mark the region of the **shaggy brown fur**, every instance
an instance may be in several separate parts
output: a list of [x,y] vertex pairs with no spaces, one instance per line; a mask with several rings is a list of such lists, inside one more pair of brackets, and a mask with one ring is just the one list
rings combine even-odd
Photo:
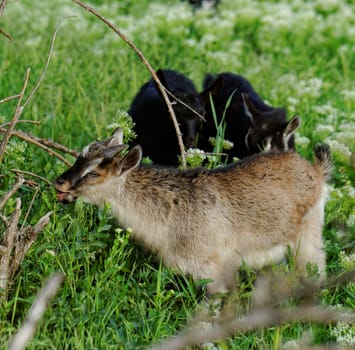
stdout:
[[330,159],[329,148],[325,145],[318,146],[315,151],[315,161],[313,165],[303,159],[295,151],[261,153],[228,166],[212,170],[198,169],[184,171],[140,165],[142,154],[141,147],[136,146],[125,156],[117,155],[122,149],[122,133],[118,130],[112,137],[102,142],[94,142],[86,147],[73,166],[55,181],[58,199],[63,202],[70,202],[81,196],[87,202],[101,206],[106,202],[110,203],[113,214],[121,224],[132,228],[132,235],[158,254],[167,265],[192,275],[194,279],[209,278],[214,280],[207,286],[210,293],[230,290],[232,278],[243,262],[253,267],[260,267],[266,264],[283,260],[288,246],[295,254],[298,268],[303,272],[308,262],[317,263],[320,272],[324,274],[325,264],[322,237],[323,214],[326,197],[326,181],[330,171]]

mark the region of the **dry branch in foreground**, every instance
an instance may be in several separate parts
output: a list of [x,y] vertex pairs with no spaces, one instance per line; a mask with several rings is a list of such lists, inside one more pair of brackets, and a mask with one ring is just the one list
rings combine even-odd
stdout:
[[8,348],[10,350],[20,350],[25,349],[26,346],[35,334],[38,324],[47,308],[49,302],[54,296],[57,292],[64,278],[63,273],[57,272],[49,278],[44,286],[40,291],[35,301],[31,307],[24,323],[19,330],[15,335],[11,341]]
[[[9,287],[11,284],[14,275],[22,263],[27,252],[36,239],[38,235],[49,222],[50,212],[41,217],[35,226],[30,226],[20,227],[21,207],[22,203],[20,198],[16,198],[14,211],[9,219],[2,214],[0,218],[3,222],[6,228],[1,238],[0,247],[0,288],[1,292],[0,296],[0,300],[6,300]],[[10,191],[5,194],[0,200],[0,210],[4,207],[6,203],[24,182],[24,178],[20,178]]]
[[[271,276],[267,276],[268,280],[263,282],[257,286],[253,296],[258,295],[258,301],[250,311],[249,313],[240,317],[231,317],[229,313],[221,313],[214,318],[204,320],[199,317],[193,320],[192,324],[183,331],[175,336],[164,341],[160,344],[151,347],[152,350],[176,350],[209,342],[221,340],[234,335],[293,322],[314,322],[324,324],[342,322],[351,323],[355,323],[355,312],[351,311],[347,312],[337,310],[333,308],[316,305],[317,300],[314,295],[315,291],[319,290],[318,284],[314,282],[298,280],[296,284],[293,279],[293,288],[288,277],[277,277],[276,280]],[[326,284],[326,288],[333,288],[336,284],[347,283],[355,279],[355,270],[342,275],[342,276],[332,279]],[[303,299],[299,306],[292,307],[286,307],[280,305],[291,298]],[[331,347],[339,349],[341,347]],[[208,327],[205,326],[208,321]]]

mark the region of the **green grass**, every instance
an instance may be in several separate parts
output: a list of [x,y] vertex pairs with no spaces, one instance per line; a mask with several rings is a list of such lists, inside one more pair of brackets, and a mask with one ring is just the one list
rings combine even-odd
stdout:
[[[331,145],[335,167],[326,214],[324,233],[326,244],[328,273],[336,273],[354,267],[355,213],[354,164],[349,160],[355,149],[355,87],[354,16],[355,6],[349,1],[309,1],[301,0],[278,2],[223,0],[216,14],[202,11],[193,12],[184,1],[91,1],[96,8],[132,39],[155,68],[174,68],[188,75],[200,90],[204,74],[228,71],[241,74],[249,79],[261,96],[274,106],[286,106],[290,117],[296,112],[301,118],[302,124],[296,137],[297,149],[304,157],[311,159],[313,144],[324,141]],[[167,269],[157,258],[129,239],[129,232],[119,230],[106,211],[101,212],[80,202],[67,206],[57,203],[53,190],[43,184],[28,217],[27,223],[33,224],[49,210],[53,211],[50,222],[28,253],[10,290],[8,301],[0,310],[0,348],[5,350],[7,341],[21,323],[44,280],[57,269],[63,271],[66,276],[64,284],[48,309],[29,349],[131,349],[142,348],[174,333],[184,325],[203,295],[199,291],[199,283]],[[34,98],[24,111],[22,118],[40,121],[40,126],[21,125],[17,127],[41,137],[53,139],[71,148],[80,149],[93,139],[106,137],[110,132],[106,125],[122,121],[122,111],[127,110],[137,90],[149,77],[149,73],[129,47],[100,21],[70,1],[22,1],[8,2],[1,19],[0,28],[11,35],[12,42],[0,35],[0,100],[21,91],[26,68],[32,67],[26,97],[36,82],[45,63],[55,25],[63,16],[77,15],[64,20],[59,30],[53,55],[46,76]],[[12,138],[3,162],[0,195],[9,189],[15,178],[9,169],[16,168],[31,171],[51,181],[65,169],[64,165],[38,148]],[[298,338],[311,327],[314,343],[336,341],[335,326],[287,324],[281,327],[236,336],[223,342],[226,349],[277,348],[280,342]],[[354,284],[322,293],[321,303],[354,308]],[[17,101],[0,104],[0,124],[11,119]],[[34,194],[33,190],[23,187],[18,193],[23,202],[23,217]],[[4,212],[9,216],[14,206],[14,200],[10,200]],[[249,291],[253,275],[245,281],[245,290]],[[354,344],[355,330],[348,337]]]

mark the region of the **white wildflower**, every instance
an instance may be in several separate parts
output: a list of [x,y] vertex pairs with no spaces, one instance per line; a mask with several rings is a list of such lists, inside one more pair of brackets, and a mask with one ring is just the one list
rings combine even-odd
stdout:
[[196,155],[203,159],[207,158],[206,157],[205,152],[203,150],[196,148],[189,148],[186,153],[186,157],[187,159],[190,158],[197,156]]
[[346,98],[344,99],[346,99],[350,101],[355,101],[355,90],[343,90],[339,92]]
[[315,129],[314,132],[320,139],[324,139],[330,135],[334,133],[334,126],[330,125],[318,124]]
[[341,345],[348,346],[355,346],[355,325],[353,324],[351,325],[343,322],[339,322],[332,330],[331,328],[331,334],[336,337],[336,342]]
[[342,250],[340,253],[340,264],[342,268],[348,271],[354,270],[355,268],[355,252],[348,254]]
[[55,251],[54,251],[50,249],[46,249],[46,253],[47,253],[52,256],[56,256],[56,255]]
[[329,146],[333,155],[338,158],[342,161],[347,162],[345,163],[350,163],[351,156],[351,152],[349,148],[345,145],[344,144],[337,141],[338,140],[333,140],[328,138],[325,141]]
[[320,133],[322,133],[327,132],[325,133],[330,133],[334,132],[334,127],[331,125],[324,125],[318,124],[315,130],[315,132]]
[[305,136],[300,136],[297,132],[296,134],[296,141],[294,141],[298,144],[297,145],[301,146],[306,147],[310,144],[310,140],[309,138]]
[[350,214],[347,221],[346,220],[346,225],[349,227],[354,227],[355,225],[355,214]]

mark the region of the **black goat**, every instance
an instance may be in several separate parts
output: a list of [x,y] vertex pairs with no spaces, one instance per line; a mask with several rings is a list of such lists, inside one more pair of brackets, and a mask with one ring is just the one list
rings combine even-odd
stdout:
[[[209,139],[216,136],[216,126],[213,117],[211,105],[208,92],[211,93],[218,124],[220,123],[224,114],[226,125],[224,137],[227,140],[232,141],[234,145],[228,152],[228,162],[231,162],[234,157],[240,158],[257,153],[263,150],[274,149],[284,150],[291,149],[295,147],[293,134],[299,125],[299,118],[296,116],[289,121],[287,121],[285,108],[275,108],[268,105],[259,97],[248,80],[239,75],[228,73],[221,73],[216,76],[207,74],[203,85],[205,90],[206,116],[198,146],[204,150],[210,152],[214,151]],[[231,96],[230,105],[226,108],[227,101]],[[219,89],[212,89],[213,85],[219,85]]]
[[[151,79],[143,85],[133,100],[128,112],[131,116],[135,124],[134,130],[137,135],[132,145],[141,144],[144,156],[148,156],[154,163],[174,166],[178,165],[178,156],[180,153],[176,132],[165,102],[162,97],[159,89],[153,79]],[[188,148],[195,146],[197,134],[200,130],[203,119],[191,110],[192,109],[204,117],[205,112],[203,99],[197,91],[192,81],[182,74],[172,70],[158,70],[157,74],[163,86],[177,98],[190,107],[190,109],[170,95],[169,98],[172,104],[183,138],[184,145]]]

